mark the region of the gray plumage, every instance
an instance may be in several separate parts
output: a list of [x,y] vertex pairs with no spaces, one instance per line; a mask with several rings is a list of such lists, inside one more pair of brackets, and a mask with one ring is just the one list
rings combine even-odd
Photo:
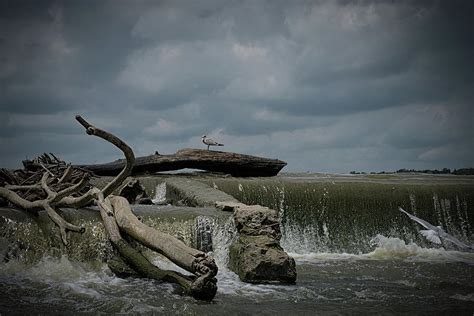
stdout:
[[207,145],[207,149],[209,150],[209,147],[212,146],[224,146],[223,144],[219,143],[212,139],[206,137],[208,136],[204,135],[201,138],[202,142],[206,145]]

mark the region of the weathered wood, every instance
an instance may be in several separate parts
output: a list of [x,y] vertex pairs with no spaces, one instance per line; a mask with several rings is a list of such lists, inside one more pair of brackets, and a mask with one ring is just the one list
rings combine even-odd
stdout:
[[[75,119],[86,129],[87,134],[102,138],[120,149],[125,157],[115,177],[101,190],[90,184],[88,172],[82,174],[80,178],[74,177],[74,170],[53,155],[43,155],[38,160],[25,163],[25,177],[20,177],[13,173],[1,171],[0,176],[0,186],[9,185],[9,188],[0,187],[0,197],[21,208],[31,211],[46,210],[50,218],[60,229],[62,241],[67,246],[67,231],[84,232],[84,228],[69,223],[57,212],[60,207],[74,207],[78,208],[92,202],[98,205],[102,219],[110,240],[127,264],[142,276],[180,284],[186,292],[197,299],[212,300],[217,290],[216,281],[217,267],[213,258],[198,250],[189,247],[172,236],[157,231],[141,223],[131,210],[129,202],[123,197],[108,197],[112,192],[119,187],[131,173],[135,159],[132,149],[124,142],[113,134],[95,127],[78,115]],[[188,277],[175,272],[162,270],[154,266],[136,249],[130,245],[121,237],[119,227],[135,239],[147,246],[170,257],[172,261],[196,275]],[[17,189],[22,195],[25,190],[21,185],[27,185],[29,189],[42,190],[43,196],[30,202],[12,190]],[[32,169],[37,169],[38,165],[43,171],[35,171],[30,175]],[[84,189],[88,190],[84,194],[79,193]],[[32,179],[36,180],[32,183],[26,183]],[[40,173],[42,179],[37,179]]]
[[[175,283],[180,285],[186,294],[190,295],[197,299],[209,301],[213,299],[217,291],[216,279],[214,277],[217,269],[214,274],[201,275],[197,277],[193,276],[187,276],[175,271],[165,270],[159,268],[154,265],[139,251],[133,247],[121,237],[119,226],[114,218],[114,214],[125,212],[132,217],[135,217],[131,212],[128,202],[125,198],[119,197],[103,198],[102,193],[99,193],[97,202],[104,225],[111,241],[114,246],[120,254],[126,264],[131,267],[142,276],[171,283]],[[121,210],[122,207],[127,208],[127,210]]]
[[[268,176],[275,176],[287,163],[277,159],[272,159],[229,152],[194,149],[183,149],[171,155],[163,155],[157,154],[141,157],[137,157],[132,171],[132,175],[177,170],[186,168],[206,170],[208,171],[225,173],[234,176],[248,177],[253,176],[257,177]],[[98,175],[105,176],[112,176],[118,174],[122,169],[125,163],[124,158],[110,163],[77,166],[89,170]]]
[[[217,273],[217,267],[214,262],[214,260],[201,251],[190,247],[186,245],[181,241],[169,234],[163,233],[148,226],[143,223],[134,215],[128,202],[125,198],[117,196],[109,198],[114,210],[114,214],[116,222],[120,229],[139,242],[147,247],[164,255],[173,262],[182,268],[193,273],[200,275],[211,272],[213,278]],[[201,263],[204,261],[209,263],[209,267]]]
[[[171,177],[164,180],[167,186],[167,194],[171,194],[171,199],[178,199],[191,206],[214,206],[218,209],[233,214],[235,227],[238,233],[238,239],[233,242],[229,249],[229,266],[231,270],[238,274],[242,281],[252,283],[264,283],[269,282],[294,283],[297,277],[295,261],[284,250],[280,245],[281,234],[280,223],[277,211],[260,205],[247,205],[239,201],[223,192],[201,182],[179,177]],[[141,236],[146,235],[141,232]]]

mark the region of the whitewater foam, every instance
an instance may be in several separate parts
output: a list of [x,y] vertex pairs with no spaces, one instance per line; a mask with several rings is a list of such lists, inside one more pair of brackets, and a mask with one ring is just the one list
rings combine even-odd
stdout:
[[465,301],[469,301],[474,302],[474,293],[470,293],[470,294],[465,295],[457,294],[450,297],[457,300]]
[[158,184],[155,189],[155,196],[152,200],[153,203],[156,204],[161,204],[165,202],[166,202],[166,183],[164,182]]
[[408,243],[398,238],[390,237],[386,237],[382,235],[376,235],[370,242],[376,247],[372,252],[356,254],[346,253],[324,252],[310,252],[304,253],[288,252],[297,262],[304,263],[316,262],[328,260],[389,260],[394,259],[410,261],[433,262],[461,262],[474,265],[474,253],[455,251],[442,248],[425,248],[420,246],[413,242]]

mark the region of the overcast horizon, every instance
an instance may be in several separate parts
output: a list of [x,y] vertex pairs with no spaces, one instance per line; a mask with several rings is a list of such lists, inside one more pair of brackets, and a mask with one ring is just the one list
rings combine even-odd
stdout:
[[182,148],[205,148],[199,137],[205,134],[226,145],[221,150],[281,159],[288,163],[282,172],[311,172],[390,171],[401,169],[433,169],[474,167],[474,1],[110,1],[0,1],[0,167],[19,168],[22,160],[49,151],[71,163],[100,163],[122,158],[121,153],[110,144],[86,134],[74,118],[77,113],[98,127],[112,132],[130,145],[138,157],[154,153],[170,154]]

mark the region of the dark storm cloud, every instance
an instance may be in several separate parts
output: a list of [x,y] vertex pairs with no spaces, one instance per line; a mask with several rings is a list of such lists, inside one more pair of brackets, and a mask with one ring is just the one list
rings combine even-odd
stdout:
[[55,152],[74,162],[91,162],[91,155],[81,151],[72,142],[90,150],[97,161],[113,160],[121,155],[114,148],[86,136],[72,118],[79,112],[98,126],[112,131],[131,144],[138,155],[155,151],[170,152],[186,146],[199,147],[200,135],[209,134],[226,143],[226,149],[289,160],[288,170],[348,171],[354,169],[375,170],[403,168],[430,168],[471,166],[474,160],[473,109],[474,66],[473,7],[471,1],[295,1],[3,1],[0,5],[0,147],[9,149],[2,153],[0,161],[3,166],[16,166],[22,158],[46,151]]

